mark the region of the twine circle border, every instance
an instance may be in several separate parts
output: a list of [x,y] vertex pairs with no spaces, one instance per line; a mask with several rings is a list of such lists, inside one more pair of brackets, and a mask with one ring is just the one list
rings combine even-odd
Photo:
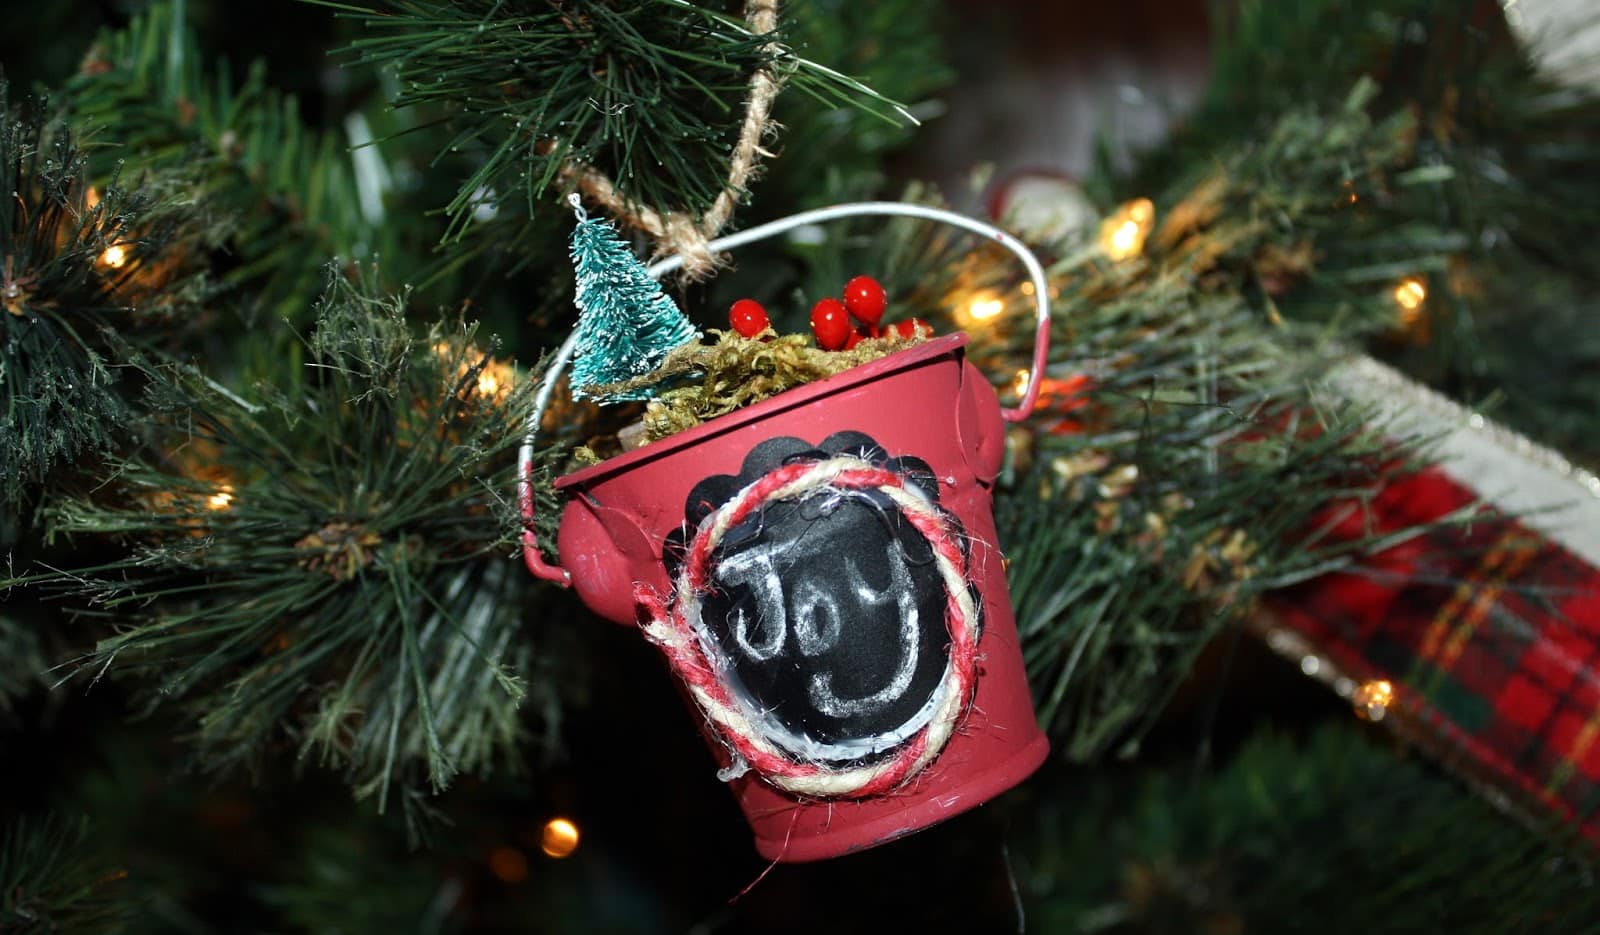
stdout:
[[[649,586],[635,585],[643,634],[660,649],[734,759],[734,765],[747,764],[766,782],[786,792],[814,798],[863,798],[891,792],[909,781],[937,758],[955,732],[974,695],[978,664],[979,609],[968,587],[967,559],[958,536],[939,507],[898,473],[852,456],[836,456],[825,460],[800,462],[777,468],[748,485],[702,521],[688,545],[686,560],[674,579],[671,607]],[[939,696],[928,722],[888,757],[870,764],[840,767],[795,758],[761,734],[733,695],[687,611],[712,582],[712,554],[726,533],[768,503],[797,500],[827,490],[876,490],[888,497],[930,546],[946,592],[945,623],[950,642],[949,663],[935,693]]]

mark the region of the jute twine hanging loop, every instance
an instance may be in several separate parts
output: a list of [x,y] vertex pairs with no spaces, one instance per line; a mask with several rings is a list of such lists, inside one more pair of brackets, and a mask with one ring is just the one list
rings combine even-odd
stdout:
[[[781,87],[781,78],[767,67],[757,69],[750,79],[743,125],[731,155],[727,184],[704,214],[697,217],[686,211],[659,210],[631,201],[602,170],[576,160],[568,160],[561,173],[588,198],[604,208],[610,215],[646,232],[657,241],[657,255],[682,255],[684,276],[691,279],[704,278],[716,269],[718,260],[707,244],[728,223],[761,157],[773,155],[760,145],[764,136],[776,128],[770,117],[772,105]],[[746,20],[752,35],[776,37],[778,0],[750,0],[745,7]],[[783,51],[773,37],[762,48],[774,60]]]

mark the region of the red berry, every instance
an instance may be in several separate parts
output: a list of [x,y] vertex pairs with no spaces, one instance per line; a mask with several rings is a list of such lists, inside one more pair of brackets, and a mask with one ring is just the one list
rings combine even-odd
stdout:
[[730,324],[734,331],[745,338],[753,338],[770,326],[769,316],[761,304],[751,299],[745,298],[732,303],[729,314]]
[[852,331],[844,347],[845,350],[852,350],[866,337],[859,331]]
[[925,338],[933,336],[934,331],[931,325],[917,317],[896,322],[891,326],[898,337],[905,339],[920,336]]
[[818,346],[826,350],[839,350],[845,347],[852,333],[846,308],[837,300],[825,297],[814,305],[811,314],[811,326]]
[[867,276],[856,276],[846,283],[843,292],[843,300],[851,316],[867,325],[876,326],[882,319],[886,306],[886,296],[883,288],[874,278]]

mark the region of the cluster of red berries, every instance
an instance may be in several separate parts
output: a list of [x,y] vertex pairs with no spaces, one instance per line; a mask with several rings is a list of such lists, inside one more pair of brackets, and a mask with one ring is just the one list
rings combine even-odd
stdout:
[[[864,338],[879,337],[891,331],[902,338],[932,335],[932,327],[916,318],[881,326],[887,303],[884,288],[870,276],[856,276],[845,284],[842,301],[829,297],[816,302],[811,311],[811,328],[818,347],[831,351],[851,349]],[[729,313],[731,328],[743,337],[752,338],[770,326],[770,320],[764,308],[752,299],[741,299],[733,304]]]

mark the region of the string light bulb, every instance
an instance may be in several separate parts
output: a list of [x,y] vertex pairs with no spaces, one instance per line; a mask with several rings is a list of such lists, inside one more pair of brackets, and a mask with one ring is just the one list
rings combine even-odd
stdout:
[[1375,679],[1362,683],[1350,697],[1357,716],[1373,722],[1381,721],[1385,716],[1388,708],[1394,699],[1394,686],[1389,680]]
[[1004,310],[1004,303],[1000,298],[984,293],[980,293],[972,298],[967,306],[967,314],[970,319],[976,322],[988,321],[1000,315]]
[[1407,276],[1394,287],[1392,295],[1397,308],[1396,323],[1399,331],[1418,343],[1427,343],[1430,335],[1429,322],[1425,305],[1428,294],[1426,281],[1419,276]]
[[490,399],[499,399],[510,390],[514,380],[514,370],[510,365],[504,362],[492,359],[487,361],[478,375],[476,383],[479,396]]
[[214,493],[207,497],[206,502],[208,508],[214,511],[223,511],[230,508],[234,498],[232,486],[224,484]]
[[1119,262],[1139,256],[1143,251],[1146,240],[1153,228],[1155,215],[1153,202],[1147,198],[1140,198],[1126,203],[1102,222],[1099,234],[1100,247],[1112,261]]
[[[491,358],[484,360],[473,385],[478,395],[487,399],[500,399],[514,384],[515,372],[512,366],[505,362]],[[456,359],[462,356],[462,352],[448,341],[434,343],[432,350],[435,356],[449,366],[453,360],[457,379],[463,378],[475,364],[469,359]],[[470,354],[478,353],[473,349]]]
[[123,267],[128,260],[126,248],[119,244],[113,244],[105,249],[100,256],[100,263],[108,268],[115,269]]
[[550,858],[561,859],[569,856],[577,849],[580,839],[579,829],[574,822],[564,817],[555,817],[545,823],[541,836],[541,851]]
[[1428,292],[1425,281],[1418,276],[1409,276],[1399,282],[1394,289],[1393,294],[1394,300],[1404,312],[1414,312],[1420,309],[1426,301]]
[[1020,369],[1016,371],[1011,384],[1011,388],[1015,395],[1020,397],[1026,394],[1031,378],[1031,372],[1027,369]]

